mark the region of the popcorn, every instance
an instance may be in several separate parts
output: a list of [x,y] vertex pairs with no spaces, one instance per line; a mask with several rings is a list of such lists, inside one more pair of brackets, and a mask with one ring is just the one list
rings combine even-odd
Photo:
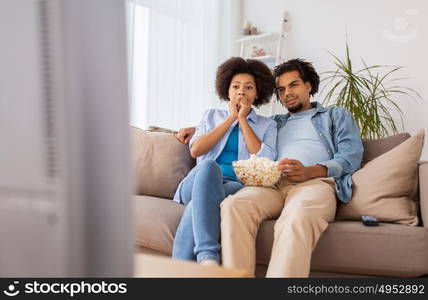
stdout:
[[273,161],[266,157],[258,157],[251,153],[249,160],[241,160],[232,162],[233,167],[236,175],[240,181],[246,185],[253,186],[273,186],[278,182],[281,177],[281,171],[277,169],[277,162]]

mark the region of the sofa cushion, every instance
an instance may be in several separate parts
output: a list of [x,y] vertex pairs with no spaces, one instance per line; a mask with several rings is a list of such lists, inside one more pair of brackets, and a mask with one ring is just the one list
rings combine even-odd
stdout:
[[[428,275],[428,256],[425,251],[428,247],[428,228],[420,227],[410,227],[396,224],[382,223],[377,227],[368,227],[357,221],[337,221],[331,224],[322,235],[313,253],[311,269],[324,272],[355,273],[382,276],[396,276],[407,277]],[[174,235],[185,207],[168,199],[146,196],[134,196],[136,219],[136,245],[171,255]],[[273,233],[275,220],[267,220],[260,226],[257,236],[256,248],[257,254],[257,263],[267,265],[269,261],[273,243]]]
[[145,131],[135,127],[131,127],[131,147],[133,156],[133,164],[135,175],[135,193],[141,195],[147,195],[165,198],[172,198],[180,182],[195,164],[195,161],[190,155],[188,147],[177,140],[173,134],[162,132],[153,132]]
[[[351,273],[368,274],[380,276],[414,277],[428,275],[428,256],[426,252],[428,248],[428,229],[423,227],[410,227],[397,224],[382,223],[377,227],[368,227],[357,221],[337,221],[331,223],[318,242],[312,256],[311,270],[328,272]],[[269,261],[273,242],[273,231],[275,220],[268,220],[263,223],[259,230],[257,237],[257,263],[266,265]]]
[[137,245],[161,252],[166,254],[171,255],[172,251],[172,245],[175,234],[177,228],[184,210],[184,206],[169,199],[147,196],[134,195],[134,207],[136,231],[136,238],[135,242]]
[[415,226],[418,224],[417,208],[418,184],[418,162],[422,151],[424,140],[424,130],[407,140],[391,150],[381,155],[369,162],[362,168],[353,174],[352,178],[353,184],[353,195],[351,201],[345,204],[340,204],[336,218],[340,220],[358,220],[364,215],[370,215],[375,217],[384,222],[393,222]]

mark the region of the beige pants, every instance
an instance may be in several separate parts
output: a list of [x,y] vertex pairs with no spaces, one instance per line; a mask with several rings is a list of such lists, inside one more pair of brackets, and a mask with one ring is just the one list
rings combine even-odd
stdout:
[[257,187],[246,187],[235,194],[228,197],[221,203],[221,228],[222,262],[224,267],[238,268],[245,270],[254,277],[256,257],[256,238],[258,229],[263,220],[278,218],[274,227],[274,242],[266,277],[308,277],[312,252],[319,238],[330,222],[334,220],[336,209],[336,198],[335,183],[333,178],[318,178],[296,184],[288,184],[284,178],[275,188]]

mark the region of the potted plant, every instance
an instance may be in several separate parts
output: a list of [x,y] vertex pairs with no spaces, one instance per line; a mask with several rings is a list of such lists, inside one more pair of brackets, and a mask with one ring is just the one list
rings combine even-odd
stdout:
[[377,65],[369,66],[362,60],[364,67],[356,71],[354,70],[352,65],[348,43],[346,43],[346,54],[344,59],[342,60],[330,52],[334,59],[336,70],[332,71],[323,72],[322,75],[328,75],[321,82],[327,82],[322,91],[325,96],[323,102],[324,105],[333,104],[346,108],[353,114],[355,121],[361,132],[362,138],[378,138],[386,136],[392,133],[398,133],[398,122],[391,114],[393,111],[398,112],[399,122],[402,128],[404,128],[404,114],[394,99],[397,95],[415,96],[421,99],[420,95],[412,89],[399,84],[400,81],[407,78],[391,78],[403,67],[397,66],[391,66]]

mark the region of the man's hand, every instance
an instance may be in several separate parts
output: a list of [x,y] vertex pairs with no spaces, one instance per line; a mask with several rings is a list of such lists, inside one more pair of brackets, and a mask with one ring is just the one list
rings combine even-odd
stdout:
[[282,171],[284,176],[286,176],[289,181],[297,183],[320,177],[326,177],[328,172],[326,167],[321,165],[316,165],[305,167],[299,160],[289,159],[285,158],[278,162],[278,169]]
[[176,138],[181,142],[185,144],[188,144],[190,140],[193,136],[195,132],[195,127],[187,127],[189,128],[184,128],[180,129],[176,135]]

